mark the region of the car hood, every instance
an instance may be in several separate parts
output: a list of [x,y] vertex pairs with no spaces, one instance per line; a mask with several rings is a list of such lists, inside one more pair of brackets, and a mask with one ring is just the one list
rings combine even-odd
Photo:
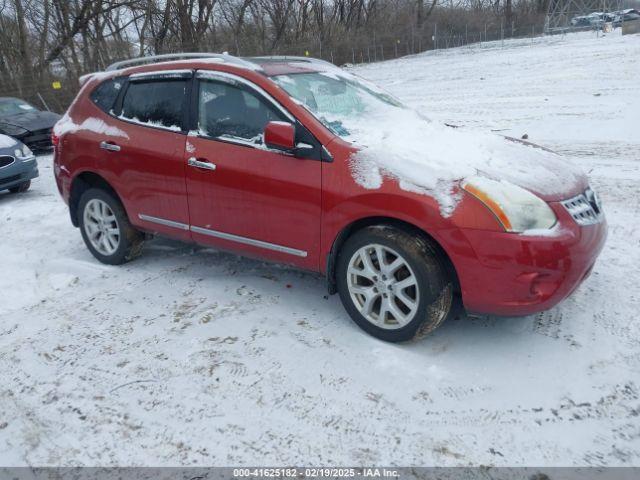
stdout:
[[0,124],[4,123],[23,128],[32,131],[52,128],[55,123],[62,117],[56,113],[45,111],[32,111],[23,113],[22,113],[0,117]]
[[452,213],[460,199],[459,186],[464,179],[478,175],[496,180],[507,181],[526,189],[547,201],[555,201],[572,197],[585,190],[588,184],[586,177],[579,167],[561,156],[549,150],[530,143],[474,129],[453,127],[425,119],[420,113],[410,109],[386,109],[378,115],[374,112],[370,115],[344,119],[342,124],[350,134],[344,138],[352,143],[357,149],[351,159],[352,174],[357,183],[366,188],[372,189],[379,188],[385,176],[397,178],[400,188],[429,195],[436,198],[444,215]]
[[[549,202],[567,199],[584,192],[588,186],[588,178],[581,168],[562,156],[549,149],[530,142],[510,137],[503,137],[507,141],[526,148],[526,155],[520,163],[521,168],[514,170],[490,170],[484,175],[495,179],[508,181],[528,190]],[[544,175],[531,175],[533,171],[544,172]],[[481,166],[478,170],[481,175],[484,173]]]

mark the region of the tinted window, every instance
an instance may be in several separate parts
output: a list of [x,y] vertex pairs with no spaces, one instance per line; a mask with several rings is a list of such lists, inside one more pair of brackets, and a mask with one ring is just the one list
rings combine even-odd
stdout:
[[151,126],[168,128],[177,131],[182,129],[186,82],[182,80],[162,80],[164,81],[130,82],[123,100],[121,116],[126,119]]
[[99,108],[108,113],[110,112],[124,82],[124,79],[110,79],[99,85],[91,94],[91,99]]
[[230,84],[206,80],[201,80],[199,92],[199,129],[201,133],[211,137],[232,137],[261,143],[265,125],[271,121],[287,121],[286,117],[278,110],[258,95],[247,89]]

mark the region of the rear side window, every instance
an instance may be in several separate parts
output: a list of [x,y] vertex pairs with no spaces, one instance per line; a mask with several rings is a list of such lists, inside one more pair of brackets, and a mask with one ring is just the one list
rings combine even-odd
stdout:
[[184,115],[186,83],[184,80],[155,80],[153,81],[140,81],[130,82],[124,97],[120,117],[127,120],[149,126],[169,129],[181,132]]
[[104,82],[94,89],[90,96],[91,99],[95,105],[109,114],[112,109],[124,82],[124,79],[118,78],[120,79],[111,79]]

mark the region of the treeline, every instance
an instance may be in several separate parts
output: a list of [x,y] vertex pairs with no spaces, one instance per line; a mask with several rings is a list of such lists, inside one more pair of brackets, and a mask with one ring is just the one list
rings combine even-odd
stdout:
[[379,60],[476,41],[540,33],[549,0],[160,0],[0,0],[0,96],[18,96],[56,110],[64,109],[78,88],[77,78],[84,73],[101,70],[114,61],[137,56],[177,52],[214,51],[246,56],[273,54],[308,55],[324,58],[338,64]]

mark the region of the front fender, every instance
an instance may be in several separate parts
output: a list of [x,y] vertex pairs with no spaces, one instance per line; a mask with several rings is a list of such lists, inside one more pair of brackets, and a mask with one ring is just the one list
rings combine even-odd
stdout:
[[407,224],[422,231],[431,237],[445,249],[441,232],[455,227],[448,218],[441,216],[437,202],[424,195],[412,194],[404,195],[377,191],[373,191],[350,197],[333,205],[323,212],[324,217],[321,244],[321,263],[322,273],[328,273],[328,261],[348,234],[355,227],[385,222],[390,223],[396,222]]

